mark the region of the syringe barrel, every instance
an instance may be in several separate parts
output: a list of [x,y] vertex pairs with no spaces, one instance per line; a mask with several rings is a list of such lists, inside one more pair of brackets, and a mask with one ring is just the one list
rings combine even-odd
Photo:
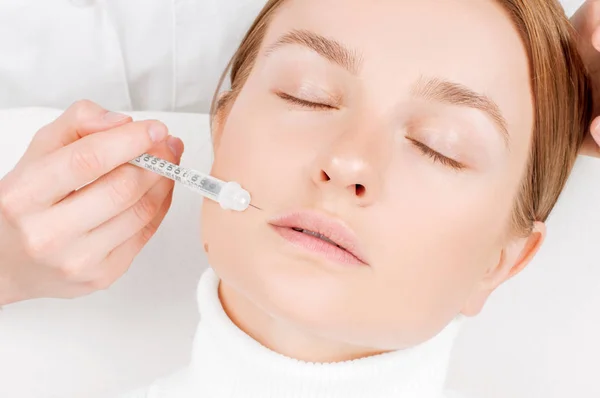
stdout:
[[223,209],[229,210],[242,211],[246,210],[250,204],[250,195],[238,184],[234,182],[225,182],[209,175],[201,173],[197,171],[185,168],[148,154],[143,154],[129,163],[143,168],[183,184],[207,198],[219,203]]
[[203,196],[215,201],[219,203],[219,197],[223,188],[226,184],[225,182],[210,176],[192,170],[186,169],[181,182],[188,186],[199,193]]
[[202,174],[192,170],[186,170],[186,174],[183,178],[183,183],[204,196],[219,203],[221,207],[225,210],[245,211],[249,207],[251,199],[249,193],[242,188],[237,182],[225,182],[211,176]]

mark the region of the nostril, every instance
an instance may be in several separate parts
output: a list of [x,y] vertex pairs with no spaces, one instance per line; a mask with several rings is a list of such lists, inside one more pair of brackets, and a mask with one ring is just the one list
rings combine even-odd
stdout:
[[366,188],[361,184],[356,184],[355,187],[355,193],[357,197],[362,197],[364,196],[366,192]]
[[324,171],[321,171],[321,180],[324,182],[330,181],[331,179],[328,174]]

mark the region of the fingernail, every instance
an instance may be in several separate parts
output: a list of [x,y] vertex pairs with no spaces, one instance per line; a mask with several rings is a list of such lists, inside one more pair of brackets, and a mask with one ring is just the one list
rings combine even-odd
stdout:
[[183,142],[178,138],[171,136],[169,136],[167,140],[167,144],[171,151],[175,156],[177,158],[178,158],[182,155],[184,148]]
[[152,141],[156,143],[161,142],[167,137],[168,133],[166,126],[160,123],[153,123],[149,128],[149,135]]
[[103,117],[104,120],[110,123],[118,123],[130,117],[127,115],[115,112],[107,112]]

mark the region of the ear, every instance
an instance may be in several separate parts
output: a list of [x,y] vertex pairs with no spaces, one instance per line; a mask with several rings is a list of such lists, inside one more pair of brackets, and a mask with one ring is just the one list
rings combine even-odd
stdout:
[[475,287],[461,311],[463,315],[470,316],[475,316],[480,313],[484,305],[491,293],[503,283],[518,274],[528,265],[540,248],[546,236],[546,227],[544,223],[536,222],[529,236],[516,238],[510,241],[503,249],[498,263],[487,270],[483,278]]
[[231,107],[232,97],[232,91],[226,91],[219,94],[216,103],[214,114],[212,117],[212,130],[213,146],[215,151],[216,151],[220,143],[225,125],[226,119],[228,114]]

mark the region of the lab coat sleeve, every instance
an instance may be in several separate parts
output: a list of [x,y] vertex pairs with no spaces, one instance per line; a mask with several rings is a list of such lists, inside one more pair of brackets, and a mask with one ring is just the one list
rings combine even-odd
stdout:
[[65,108],[78,99],[86,98],[115,109],[129,110],[131,106],[118,36],[106,8],[94,3],[84,7],[72,1],[20,0],[16,1],[0,1],[0,108],[41,107]]

